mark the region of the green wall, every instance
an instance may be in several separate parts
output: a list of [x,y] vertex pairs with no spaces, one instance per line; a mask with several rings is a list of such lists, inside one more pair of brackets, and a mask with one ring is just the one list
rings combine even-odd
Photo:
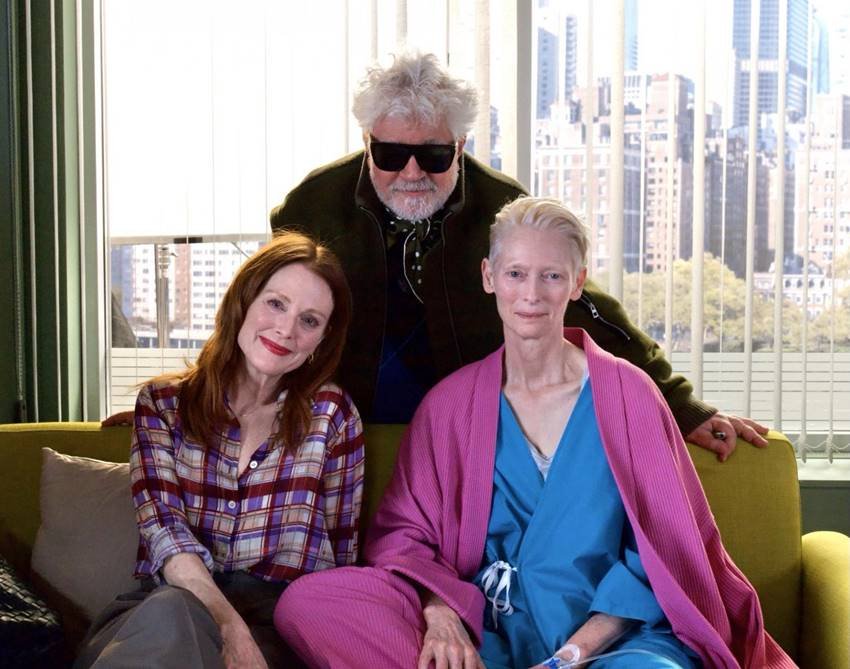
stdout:
[[804,533],[820,530],[831,530],[841,532],[850,536],[850,481],[802,481],[801,488],[802,524]]

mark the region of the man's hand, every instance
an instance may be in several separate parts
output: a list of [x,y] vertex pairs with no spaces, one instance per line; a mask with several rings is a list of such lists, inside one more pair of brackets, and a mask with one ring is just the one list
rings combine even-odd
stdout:
[[221,625],[220,630],[223,642],[222,656],[227,669],[268,669],[268,666],[247,625],[240,619]]
[[456,612],[433,593],[423,607],[423,613],[427,626],[419,659],[417,669],[427,669],[433,660],[436,669],[486,669],[483,664],[462,622]]
[[107,427],[127,425],[133,425],[134,421],[134,411],[124,411],[112,415],[101,421],[101,427]]
[[686,436],[685,440],[716,453],[719,461],[723,462],[729,457],[736,447],[736,439],[739,437],[757,447],[765,447],[768,442],[762,435],[768,434],[768,428],[757,423],[751,419],[717,413]]

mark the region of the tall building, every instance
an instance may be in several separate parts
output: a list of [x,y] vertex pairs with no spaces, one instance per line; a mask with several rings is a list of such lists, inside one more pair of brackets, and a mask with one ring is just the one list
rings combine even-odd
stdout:
[[829,37],[827,23],[821,13],[815,12],[813,17],[812,74],[813,93],[818,94],[830,93],[830,64]]
[[[626,84],[626,117],[624,157],[624,266],[627,271],[666,271],[672,259],[682,257],[680,229],[689,225],[692,196],[692,157],[693,125],[688,105],[692,95],[692,82],[682,77],[675,77],[673,132],[675,136],[673,163],[673,180],[668,189],[668,86],[669,74],[651,75],[628,74]],[[592,270],[598,272],[607,269],[609,258],[608,238],[610,185],[611,84],[609,79],[600,77],[592,98],[597,103],[594,110],[581,110],[580,117],[572,120],[567,113],[554,113],[550,120],[538,122],[535,171],[536,191],[541,195],[561,199],[573,210],[584,216],[588,191],[585,146],[585,118],[590,111],[596,117],[593,158],[594,198],[593,217],[588,223],[593,233]],[[673,225],[673,249],[667,247],[667,230]],[[645,176],[645,197],[641,203],[641,171]],[[643,221],[643,245],[641,249],[641,221]],[[584,99],[584,91],[578,91],[578,98]],[[672,221],[670,217],[670,196],[672,200]]]
[[113,285],[118,287],[121,306],[142,347],[161,346],[157,336],[158,309],[156,275],[158,257],[164,262],[163,272],[167,293],[168,340],[164,346],[184,348],[199,348],[206,340],[213,328],[216,311],[233,275],[246,258],[260,247],[260,241],[247,241],[238,246],[230,242],[162,245],[159,255],[154,243],[116,246],[111,253]]
[[[706,138],[705,169],[704,250],[719,259],[741,279],[746,275],[747,210],[748,178],[746,132],[730,133],[727,138],[717,131]],[[770,225],[771,217],[770,178],[777,172],[769,164],[766,156],[758,155],[756,170],[756,206],[754,226],[754,266],[757,271],[766,271],[774,257],[770,246],[772,239]],[[682,258],[692,257],[693,227],[687,224],[692,218],[682,227]],[[790,249],[791,237],[790,230],[793,202],[788,195],[785,202],[786,248]],[[792,184],[793,174],[786,177],[786,184]]]
[[558,99],[558,50],[558,40],[556,34],[540,26],[537,32],[538,37],[537,50],[537,85],[536,118],[541,119],[549,118],[551,105]]
[[[784,266],[791,266],[794,261],[794,228],[796,165],[793,161],[786,160],[784,173],[785,177],[782,218],[783,224],[783,252]],[[769,193],[767,239],[767,248],[768,256],[761,258],[760,267],[767,267],[773,262],[776,245],[776,224],[779,216],[777,191],[779,187],[779,164],[776,156],[771,156],[768,163]],[[793,158],[793,151],[789,151],[786,155]]]
[[735,126],[743,126],[748,124],[750,70],[755,59],[758,70],[758,98],[757,109],[759,114],[777,112],[777,100],[779,59],[779,1],[787,2],[787,60],[786,109],[792,121],[804,116],[806,108],[808,43],[808,0],[752,0],[759,2],[759,41],[758,54],[754,60],[750,53],[750,10],[751,0],[734,0],[733,13],[733,48],[736,60],[735,69],[733,118]]
[[120,244],[122,245],[111,245],[110,251],[110,284],[118,306],[126,317],[132,313],[133,301],[133,250],[131,245]]
[[[746,248],[746,188],[742,187],[746,182],[745,143],[733,137],[725,143],[722,134],[717,133],[707,137],[705,202],[704,227],[704,250],[721,260],[739,276],[743,276],[745,269],[744,258],[740,251]],[[682,241],[685,247],[692,243],[692,232]]]
[[[535,192],[541,196],[559,199],[572,211],[584,220],[588,193],[584,128],[581,120],[574,122],[556,120],[567,117],[558,112],[552,119],[538,123],[534,166]],[[594,126],[594,143],[592,161],[594,169],[593,213],[591,220],[585,222],[591,230],[590,267],[592,274],[608,270],[610,259],[609,239],[611,164],[610,123],[606,117]],[[630,273],[638,270],[640,151],[628,145],[625,150],[624,247],[624,266]]]
[[[624,266],[626,271],[667,272],[672,260],[691,258],[693,231],[693,109],[694,97],[693,82],[679,75],[629,73],[625,82]],[[705,251],[721,259],[740,278],[746,271],[748,151],[747,128],[736,128],[724,136],[719,119],[720,112],[716,105],[707,113],[708,131],[705,153]],[[580,215],[584,215],[587,195],[586,137],[585,110],[581,108],[576,118],[555,105],[551,118],[537,122],[534,174],[536,194],[560,199]],[[609,79],[600,78],[591,96],[594,103],[594,208],[590,224],[593,242],[591,271],[598,272],[607,269],[609,212],[606,204],[610,195],[610,139],[611,87]],[[754,225],[755,271],[766,271],[774,257],[774,229],[778,214],[770,189],[778,187],[776,157],[759,151],[756,156],[756,208]],[[793,166],[786,164],[785,188],[784,251],[787,258],[793,254]],[[668,90],[672,83],[674,108],[670,112]],[[584,90],[577,90],[577,98],[584,100]],[[667,140],[672,132],[672,150]]]
[[[501,170],[502,166],[502,158],[501,131],[499,119],[499,109],[491,104],[490,109],[490,166],[497,170]],[[465,144],[465,150],[472,155],[475,155],[476,144],[474,134],[470,134]]]
[[[693,174],[693,119],[689,111],[693,90],[693,83],[684,77],[666,74],[652,75],[648,82],[645,110],[643,116],[644,168],[645,188],[643,205],[644,231],[644,268],[648,271],[669,272],[671,260],[690,256],[690,247],[684,248],[683,242],[688,238],[684,231],[690,229],[692,224]],[[641,140],[634,139],[641,130],[641,116],[639,112],[626,115],[626,133],[630,143],[639,145]],[[669,88],[672,84],[673,88],[672,128],[669,109]],[[668,133],[673,133],[674,147],[672,156],[668,147]],[[672,226],[672,248],[668,248],[668,232]],[[667,169],[673,160],[672,170]]]
[[830,92],[838,94],[850,95],[850,6],[846,5],[834,15],[829,17],[829,22],[831,37],[829,44],[831,85]]
[[[850,97],[846,95],[822,95],[814,99],[813,112],[810,120],[812,131],[809,174],[806,181],[803,166],[805,162],[805,146],[798,147],[795,158],[798,166],[795,185],[797,202],[802,202],[808,190],[808,212],[798,207],[795,212],[795,251],[802,257],[808,245],[809,259],[825,271],[834,259],[850,250]],[[805,228],[807,219],[809,224],[808,237]],[[840,149],[835,150],[835,144],[838,140]]]
[[499,122],[499,116],[498,109],[492,105],[490,107],[490,143],[491,149],[490,166],[495,169],[501,171],[502,167],[502,157],[501,134],[501,130]]
[[[626,118],[627,144],[644,145],[645,192],[643,202],[644,248],[644,268],[648,271],[667,271],[670,257],[687,259],[692,256],[693,232],[693,142],[694,138],[693,117],[694,92],[692,81],[680,76],[673,76],[674,96],[673,123],[674,142],[671,192],[668,169],[670,121],[668,111],[668,75],[627,75],[626,86],[627,113]],[[723,136],[718,105],[713,105],[707,113],[707,136],[705,153],[704,220],[704,246],[706,251],[721,259],[739,276],[744,277],[746,265],[747,142],[745,129],[736,130],[727,139]],[[756,218],[754,227],[755,269],[766,269],[773,257],[771,226],[776,213],[771,211],[770,178],[776,173],[775,160],[759,152],[756,158]],[[793,169],[786,172],[785,229],[785,255],[792,254],[793,226]],[[669,225],[673,226],[673,250],[666,247]],[[672,196],[672,220],[669,214]]]
[[[624,82],[624,103],[628,113],[640,113],[640,110],[646,107],[648,96],[653,77],[652,75],[626,72]],[[610,103],[610,99],[606,102]]]
[[638,69],[638,23],[637,0],[625,0],[625,71],[634,71]]
[[575,90],[577,83],[577,42],[578,26],[576,17],[572,15],[568,15],[565,19],[565,45],[564,43],[565,55],[564,86],[564,99],[569,100],[572,96]]
[[569,101],[576,87],[577,75],[577,58],[578,24],[575,15],[563,14],[560,7],[547,7],[540,9],[537,50],[537,86],[536,119],[545,119],[550,117],[552,105],[560,100]]

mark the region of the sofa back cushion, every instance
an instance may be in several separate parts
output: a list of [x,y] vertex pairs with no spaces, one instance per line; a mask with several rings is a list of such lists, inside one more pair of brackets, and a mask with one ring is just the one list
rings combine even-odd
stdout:
[[364,435],[366,450],[366,467],[363,506],[364,529],[377,510],[383,494],[392,474],[399,445],[407,426],[402,424],[365,424],[364,429]]
[[49,448],[44,448],[41,482],[41,523],[33,546],[32,569],[36,576],[79,608],[88,619],[92,619],[119,594],[137,589],[138,585],[133,576],[139,538],[130,491],[129,465],[125,463],[111,463],[84,457],[63,455]]

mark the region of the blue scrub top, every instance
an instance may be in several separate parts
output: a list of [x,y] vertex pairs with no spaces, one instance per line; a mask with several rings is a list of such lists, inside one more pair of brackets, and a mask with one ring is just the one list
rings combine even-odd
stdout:
[[[600,440],[589,381],[585,383],[563,433],[545,481],[529,451],[529,444],[505,396],[501,396],[491,514],[482,569],[475,581],[480,585],[488,567],[498,560],[510,565],[509,603],[512,610],[494,613],[493,601],[487,600],[481,656],[488,669],[532,666],[550,657],[596,611],[637,621],[634,628],[610,649],[635,647],[657,652],[674,662],[652,664],[648,656],[626,655],[596,662],[593,667],[637,666],[693,667],[695,656],[674,635],[652,591],[637,552],[636,542]],[[495,599],[504,609],[504,591]],[[485,595],[494,596],[494,586]]]

